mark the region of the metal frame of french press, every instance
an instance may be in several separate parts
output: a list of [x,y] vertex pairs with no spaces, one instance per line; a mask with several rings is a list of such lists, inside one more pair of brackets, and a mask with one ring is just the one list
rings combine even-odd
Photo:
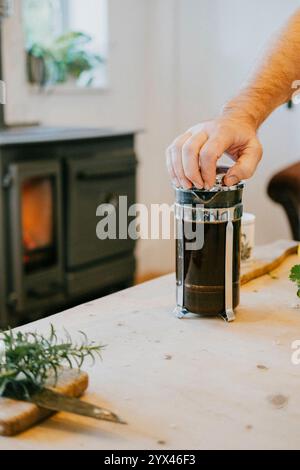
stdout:
[[184,222],[209,223],[227,223],[226,232],[226,237],[225,271],[225,310],[221,316],[225,321],[230,322],[235,321],[235,315],[233,307],[233,239],[234,229],[233,222],[241,220],[243,212],[243,205],[240,203],[230,208],[216,208],[212,209],[200,207],[194,207],[177,204],[175,206],[175,213],[177,221],[178,253],[178,261],[180,264],[180,275],[177,284],[177,305],[175,312],[178,318],[184,318],[187,314],[192,313],[187,310],[184,305],[184,275],[185,271],[184,260]]

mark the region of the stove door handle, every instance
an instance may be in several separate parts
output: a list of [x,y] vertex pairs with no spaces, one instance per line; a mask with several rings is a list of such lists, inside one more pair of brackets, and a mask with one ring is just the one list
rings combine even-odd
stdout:
[[32,288],[27,291],[27,296],[38,300],[42,300],[48,297],[51,297],[60,294],[64,292],[64,285],[57,283],[53,283],[49,285],[47,289],[40,290],[35,288]]
[[132,167],[128,166],[127,168],[117,169],[113,170],[111,169],[107,171],[103,171],[99,172],[90,170],[82,170],[78,172],[77,171],[76,178],[79,180],[89,182],[106,179],[108,176],[112,178],[125,177],[132,174],[135,168],[134,166]]

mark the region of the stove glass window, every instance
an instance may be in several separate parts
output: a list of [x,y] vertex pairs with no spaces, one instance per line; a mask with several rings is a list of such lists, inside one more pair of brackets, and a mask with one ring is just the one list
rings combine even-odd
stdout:
[[22,186],[21,197],[22,230],[23,250],[24,256],[23,256],[25,271],[30,272],[41,267],[46,267],[56,262],[57,256],[55,233],[55,211],[54,207],[55,181],[52,177],[42,177],[38,178],[32,178],[25,181]]

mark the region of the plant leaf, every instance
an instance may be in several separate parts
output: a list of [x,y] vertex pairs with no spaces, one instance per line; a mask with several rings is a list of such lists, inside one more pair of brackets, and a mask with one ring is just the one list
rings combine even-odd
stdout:
[[300,284],[300,265],[296,265],[291,269],[290,276],[291,277],[289,277],[292,282],[296,282]]
[[90,342],[84,333],[80,332],[82,340],[79,344],[73,342],[68,332],[65,332],[66,339],[59,341],[53,325],[51,325],[50,335],[47,337],[36,332],[16,332],[11,331],[0,333],[0,342],[4,345],[5,357],[0,363],[0,396],[4,396],[7,391],[12,392],[17,396],[24,396],[29,394],[31,390],[35,390],[42,387],[52,371],[56,380],[57,380],[60,367],[68,367],[71,369],[75,366],[80,369],[86,359],[100,356],[103,347]]

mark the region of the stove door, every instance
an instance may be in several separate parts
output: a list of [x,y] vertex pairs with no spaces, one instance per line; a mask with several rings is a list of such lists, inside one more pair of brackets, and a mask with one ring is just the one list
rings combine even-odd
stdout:
[[[125,209],[135,203],[136,195],[136,159],[132,151],[119,156],[112,155],[110,159],[102,156],[68,161],[68,201],[66,211],[68,221],[67,226],[68,233],[67,240],[67,261],[68,269],[72,271],[82,268],[91,268],[98,263],[108,259],[113,260],[134,251],[135,240],[131,240],[127,235],[127,226],[131,219],[125,220],[125,236],[120,239],[119,234],[119,213],[122,209],[124,215],[123,203],[126,196]],[[108,205],[115,210],[116,218],[116,238],[99,240],[96,231],[98,222],[102,219],[98,215],[98,209],[101,204]],[[123,200],[120,208],[120,195]]]
[[10,183],[9,190],[9,214],[11,239],[9,239],[11,266],[11,299],[17,311],[34,310],[45,305],[50,306],[52,302],[57,302],[63,292],[61,203],[61,170],[59,162],[41,160],[28,163],[16,163],[9,166]]

